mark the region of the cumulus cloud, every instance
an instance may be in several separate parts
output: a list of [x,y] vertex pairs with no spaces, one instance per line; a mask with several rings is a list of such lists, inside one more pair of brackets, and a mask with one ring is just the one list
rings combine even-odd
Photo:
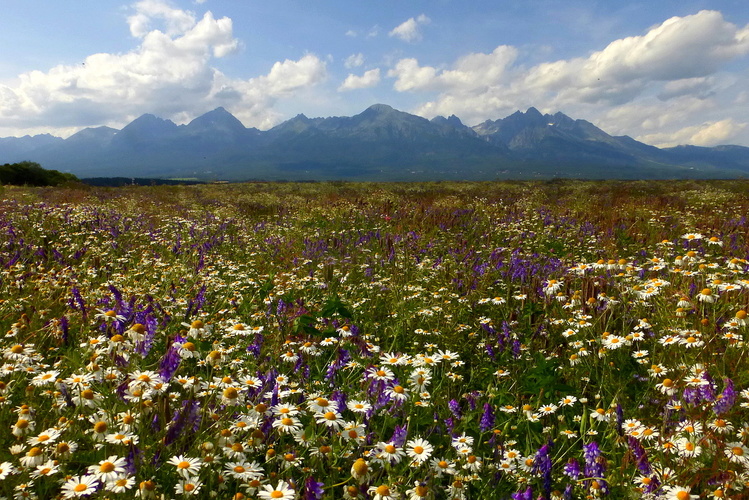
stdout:
[[348,69],[361,66],[364,64],[364,56],[361,52],[356,54],[353,54],[346,58],[344,62],[344,66]]
[[670,133],[664,133],[662,132],[644,135],[636,139],[660,147],[670,147],[683,144],[687,144],[701,146],[714,146],[720,144],[726,144],[740,134],[749,124],[728,118],[723,120],[718,121],[706,122],[699,125],[685,127]]
[[[510,46],[499,46],[493,52],[468,54],[449,65],[437,67],[422,65],[415,59],[407,58],[397,61],[386,75],[394,79],[393,88],[401,92],[431,91],[439,93],[434,100],[421,103],[412,111],[426,117],[455,114],[469,123],[498,118],[514,111],[532,106],[551,111],[561,110],[582,117],[594,115],[601,117],[609,111],[644,103],[656,110],[655,117],[666,108],[678,115],[671,103],[688,102],[690,109],[714,106],[713,98],[725,86],[716,75],[730,62],[749,53],[749,26],[740,27],[725,20],[719,11],[701,11],[693,15],[671,18],[650,29],[644,34],[615,40],[602,49],[584,57],[545,62],[531,66],[517,64],[518,50]],[[718,130],[740,130],[735,123],[731,127],[713,128],[710,137],[718,137]],[[643,133],[645,125],[641,122],[623,133]],[[695,140],[707,141],[706,136],[695,136]],[[687,118],[694,120],[696,115],[692,112]]]
[[380,68],[376,68],[371,70],[366,71],[361,77],[353,74],[349,74],[343,83],[339,86],[338,91],[345,91],[366,88],[376,86],[380,80]]
[[399,38],[404,41],[409,42],[414,42],[422,40],[421,27],[430,23],[431,19],[425,15],[422,14],[415,18],[410,18],[406,21],[402,23],[389,32],[389,36]]
[[277,100],[326,79],[326,64],[315,55],[308,54],[295,61],[289,60],[275,63],[267,74],[246,80],[232,79],[211,66],[212,59],[229,56],[239,48],[239,42],[233,35],[232,20],[226,17],[217,19],[208,11],[199,19],[194,13],[172,7],[168,2],[154,0],[144,0],[133,5],[134,13],[127,18],[131,33],[140,42],[137,47],[128,52],[120,54],[101,53],[88,56],[82,65],[57,65],[47,71],[32,71],[19,76],[19,84],[13,87],[0,85],[0,115],[5,131],[10,128],[21,129],[53,124],[62,129],[105,124],[116,126],[143,113],[150,112],[163,117],[194,116],[220,105],[229,107],[249,126],[269,127],[276,123],[280,116],[272,109]]
[[419,66],[418,61],[412,58],[403,59],[397,62],[394,68],[388,72],[388,76],[396,78],[394,88],[399,91],[426,90],[442,90],[447,91],[458,90],[464,93],[469,93],[485,92],[502,81],[504,74],[517,57],[517,51],[514,47],[506,46],[499,46],[491,54],[476,53],[461,57],[454,65],[454,69],[448,70],[441,70],[428,66]]

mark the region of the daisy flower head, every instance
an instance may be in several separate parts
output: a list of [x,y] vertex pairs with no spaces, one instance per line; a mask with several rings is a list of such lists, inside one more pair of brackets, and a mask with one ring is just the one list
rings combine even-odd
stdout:
[[337,412],[333,411],[329,411],[324,413],[318,413],[314,416],[317,423],[336,430],[340,429],[344,423],[342,416]]
[[726,456],[731,462],[739,464],[745,467],[749,466],[749,449],[743,443],[739,442],[731,442],[726,444],[724,452]]
[[132,489],[135,484],[135,479],[132,477],[122,476],[115,479],[106,483],[105,489],[114,493],[122,493],[128,490]]
[[56,464],[54,460],[50,460],[40,465],[36,466],[35,470],[30,473],[33,478],[47,477],[51,476],[59,472],[59,464]]
[[39,447],[31,447],[19,460],[22,466],[27,467],[33,467],[41,464],[45,461],[45,457],[44,450]]
[[431,492],[429,488],[426,483],[418,483],[412,488],[406,491],[406,495],[408,495],[408,500],[418,500],[423,499],[429,497]]
[[367,482],[370,476],[370,470],[369,466],[367,462],[364,458],[360,457],[353,463],[350,471],[353,478],[355,478],[358,482],[360,484]]
[[394,385],[386,389],[385,393],[391,400],[396,401],[405,401],[408,397],[409,390],[400,385]]
[[133,434],[123,431],[107,434],[104,438],[105,441],[109,443],[124,446],[128,446],[138,444],[139,440],[139,435]]
[[354,400],[349,400],[347,403],[347,408],[355,413],[365,413],[371,409],[372,405],[366,401]]
[[406,447],[406,453],[411,458],[414,465],[420,465],[426,461],[431,457],[433,450],[432,445],[427,441],[421,438],[417,438],[407,442]]
[[268,485],[263,485],[261,490],[257,494],[259,499],[268,500],[293,500],[296,496],[295,490],[284,480],[278,482],[276,486]]
[[697,297],[700,302],[710,303],[714,303],[716,300],[716,296],[710,288],[704,288],[701,292],[697,294]]
[[119,476],[125,473],[126,459],[123,457],[119,457],[115,455],[109,457],[105,460],[100,461],[97,465],[92,465],[88,467],[88,473],[104,482],[109,482],[114,480]]
[[96,319],[101,320],[107,324],[110,324],[114,322],[124,322],[127,318],[124,316],[117,314],[117,312],[113,310],[109,310],[97,309],[98,313],[95,316]]
[[703,238],[703,234],[697,233],[691,232],[693,233],[687,233],[683,235],[682,236],[683,239],[691,241],[694,240],[699,240]]
[[272,426],[277,429],[282,433],[298,431],[301,427],[301,423],[298,419],[294,417],[286,416],[287,417],[280,418],[273,421]]
[[169,459],[168,463],[175,466],[177,469],[178,474],[185,478],[197,475],[203,464],[202,460],[197,458],[186,457],[182,455],[178,455]]
[[391,442],[385,443],[384,441],[377,444],[375,451],[375,458],[383,462],[393,464],[399,463],[405,455],[405,453],[402,448],[395,446],[395,444]]
[[183,495],[188,496],[196,495],[200,490],[202,486],[202,482],[196,477],[187,477],[180,480],[175,486],[175,493],[179,495]]
[[551,279],[546,282],[543,288],[545,295],[549,296],[555,294],[563,285],[563,281],[559,280]]
[[2,462],[0,465],[0,482],[6,478],[11,474],[15,474],[17,471],[10,462]]
[[378,486],[372,486],[367,490],[373,496],[373,500],[395,500],[400,498],[399,492],[393,488],[388,485],[383,484]]
[[57,429],[51,428],[44,431],[38,435],[27,439],[27,443],[32,446],[45,445],[49,445],[54,443],[60,435],[61,431]]
[[675,485],[665,488],[663,496],[659,497],[665,500],[690,500],[700,498],[696,495],[690,494],[691,488],[688,486]]
[[74,476],[67,480],[62,487],[63,499],[69,499],[89,496],[96,492],[100,484],[99,480],[93,475],[84,475],[80,476]]
[[345,440],[353,441],[358,442],[364,442],[366,438],[366,428],[363,424],[350,421],[348,422],[344,422],[343,428],[341,434]]
[[313,399],[307,400],[308,408],[312,411],[316,413],[325,413],[329,411],[333,411],[338,412],[338,402],[322,397],[318,397]]
[[373,380],[379,380],[388,382],[394,380],[395,376],[393,372],[389,368],[385,367],[380,367],[374,366],[366,370],[366,377]]
[[433,458],[430,463],[432,469],[437,477],[439,477],[444,474],[450,475],[454,475],[456,472],[455,463],[451,461],[444,459],[437,458]]

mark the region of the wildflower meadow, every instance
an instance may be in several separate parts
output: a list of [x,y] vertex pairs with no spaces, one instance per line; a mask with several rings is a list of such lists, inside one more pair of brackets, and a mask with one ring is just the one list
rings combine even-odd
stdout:
[[348,183],[275,183],[107,188],[0,188],[0,498],[29,499],[395,499],[712,499],[749,497],[749,366],[746,342],[749,301],[749,182],[601,182],[565,182],[388,184]]

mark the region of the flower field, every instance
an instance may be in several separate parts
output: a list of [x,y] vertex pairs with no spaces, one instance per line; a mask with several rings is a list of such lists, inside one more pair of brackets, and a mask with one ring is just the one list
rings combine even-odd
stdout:
[[417,499],[749,498],[749,365],[746,342],[749,301],[749,182],[608,183],[604,182],[376,184],[293,183],[107,188],[0,188],[0,498],[21,498],[408,499]]

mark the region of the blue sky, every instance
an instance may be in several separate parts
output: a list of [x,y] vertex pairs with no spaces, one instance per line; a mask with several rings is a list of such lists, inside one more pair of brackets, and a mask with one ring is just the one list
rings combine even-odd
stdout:
[[626,134],[653,145],[749,143],[749,6],[744,0],[708,1],[472,1],[432,0],[428,1],[250,0],[164,0],[75,2],[5,1],[0,22],[0,136],[51,133],[65,137],[84,127],[106,125],[119,128],[146,112],[181,123],[222,105],[247,125],[266,129],[299,113],[314,116],[353,115],[378,102],[427,117],[455,114],[470,126],[534,106],[543,112],[563,112],[574,118],[584,118],[615,135]]

